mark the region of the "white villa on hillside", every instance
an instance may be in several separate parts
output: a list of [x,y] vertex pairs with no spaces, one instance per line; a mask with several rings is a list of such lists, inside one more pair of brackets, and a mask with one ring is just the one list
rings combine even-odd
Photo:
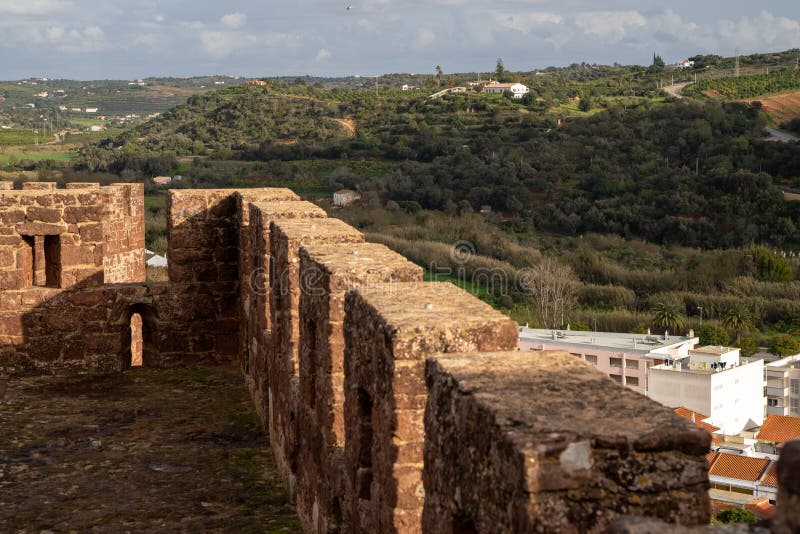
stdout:
[[523,84],[519,83],[498,83],[490,83],[484,86],[483,91],[485,93],[495,93],[493,94],[509,92],[512,93],[515,99],[520,99],[530,92],[529,88]]

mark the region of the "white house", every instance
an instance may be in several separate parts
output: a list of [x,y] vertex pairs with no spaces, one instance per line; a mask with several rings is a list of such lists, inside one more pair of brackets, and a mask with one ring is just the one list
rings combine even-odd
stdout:
[[146,249],[145,251],[146,261],[146,265],[152,267],[159,267],[164,268],[168,267],[168,261],[166,257],[159,255],[154,252],[150,250]]
[[749,361],[740,357],[740,350],[736,348],[706,346],[689,351],[688,357],[678,358],[648,369],[648,397],[672,408],[682,406],[709,416],[709,423],[719,428],[725,435],[736,435],[744,430],[760,426],[764,420],[764,360]]
[[530,92],[529,88],[523,84],[519,83],[491,83],[484,86],[483,91],[485,93],[495,94],[500,93],[511,92],[515,99],[520,99]]
[[86,108],[85,111],[87,113],[97,113],[98,109],[99,108]]
[[344,207],[360,199],[361,197],[360,193],[352,190],[346,189],[341,190],[337,191],[333,194],[333,201],[334,205],[340,207]]

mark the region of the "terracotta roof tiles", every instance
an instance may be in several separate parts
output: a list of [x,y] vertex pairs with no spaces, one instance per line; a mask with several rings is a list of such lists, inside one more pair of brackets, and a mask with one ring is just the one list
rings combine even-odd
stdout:
[[[712,434],[720,431],[720,429],[710,424],[702,421],[709,417],[682,406],[674,409],[675,413],[681,417],[694,423],[698,427]],[[720,443],[720,439],[712,438],[712,444],[716,444]]]
[[760,484],[766,486],[777,488],[778,487],[777,470],[777,462],[772,462],[772,463],[763,478]]
[[753,482],[758,481],[771,462],[767,459],[750,457],[725,453],[720,453],[710,466],[709,475]]
[[800,438],[800,418],[794,417],[774,415],[768,415],[761,428],[758,435],[758,439],[764,441],[778,443],[782,443]]

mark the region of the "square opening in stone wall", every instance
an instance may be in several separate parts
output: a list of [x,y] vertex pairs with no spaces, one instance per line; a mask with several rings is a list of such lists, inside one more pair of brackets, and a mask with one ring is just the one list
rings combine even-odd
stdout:
[[371,485],[373,477],[372,464],[373,436],[372,416],[373,408],[373,400],[371,395],[362,387],[358,389],[358,435],[357,439],[358,447],[358,464],[356,470],[356,491],[359,498],[363,500],[371,500]]
[[35,276],[35,236],[25,236],[23,235],[20,249],[18,252],[18,267],[23,273],[23,277],[26,288],[27,287],[33,286],[36,279]]
[[44,256],[45,264],[45,285],[48,287],[60,287],[62,262],[61,255],[61,238],[57,235],[46,235],[43,239]]
[[19,267],[23,272],[26,287],[37,286],[59,288],[61,280],[61,240],[59,235],[22,235],[22,244],[19,253]]

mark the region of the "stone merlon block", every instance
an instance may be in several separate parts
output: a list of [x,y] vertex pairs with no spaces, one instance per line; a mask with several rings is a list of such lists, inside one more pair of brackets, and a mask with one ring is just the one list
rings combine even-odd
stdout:
[[382,245],[371,243],[308,245],[300,249],[300,279],[303,284],[300,299],[300,328],[299,355],[300,381],[299,436],[300,440],[297,485],[298,513],[305,530],[322,533],[340,530],[342,521],[341,512],[344,493],[344,350],[343,322],[345,313],[344,302],[346,292],[359,287],[390,287],[392,283],[422,282],[423,269]]
[[317,218],[313,219],[287,219],[273,220],[270,226],[270,247],[271,251],[269,292],[272,333],[267,370],[269,387],[270,435],[279,471],[284,475],[291,492],[297,459],[297,409],[299,390],[298,350],[299,330],[299,306],[301,283],[299,276],[299,251],[302,246],[314,244],[346,244],[363,242],[363,234],[338,219]]
[[710,447],[710,435],[645,397],[619,386],[589,364],[564,353],[507,352],[490,354],[438,355],[428,359],[426,371],[428,398],[425,415],[425,492],[424,531],[454,533],[454,525],[469,526],[479,532],[574,532],[601,531],[621,515],[646,515],[682,525],[706,524],[709,516],[708,480],[705,456]]
[[459,352],[513,350],[517,344],[518,328],[515,322],[451,283],[398,283],[383,287],[363,288],[348,293],[345,304],[345,415],[346,515],[348,523],[357,530],[372,532],[405,531],[416,532],[420,530],[424,491],[422,484],[424,433],[424,410],[427,397],[424,372],[426,358],[438,352]]
[[240,226],[245,227],[249,225],[249,216],[250,212],[249,205],[252,203],[271,203],[285,201],[299,201],[301,198],[289,189],[285,188],[261,188],[255,189],[239,190],[235,192],[237,207],[240,219]]

